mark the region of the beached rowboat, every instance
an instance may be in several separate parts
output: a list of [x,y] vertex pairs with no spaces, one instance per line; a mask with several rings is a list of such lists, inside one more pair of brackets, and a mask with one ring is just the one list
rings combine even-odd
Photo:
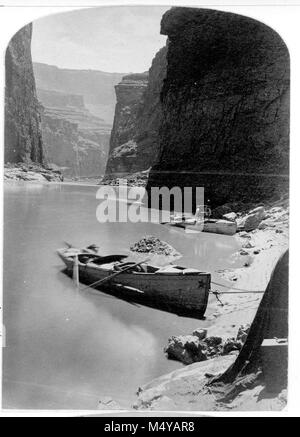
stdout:
[[172,221],[167,225],[174,227],[186,229],[198,232],[204,232],[220,234],[229,235],[234,235],[237,231],[237,225],[236,221],[232,221],[221,219],[204,219],[204,222],[198,222],[193,219],[186,219],[182,221]]
[[[137,265],[133,262],[123,262],[127,255],[118,255],[102,256],[86,253],[74,248],[64,248],[56,251],[67,267],[67,272],[72,275],[75,257],[78,259],[78,272],[80,281],[89,285],[113,275],[110,280],[101,283],[101,289],[122,298],[182,315],[200,318],[204,315],[206,309],[210,287],[211,274],[195,269],[170,264],[164,267],[153,266],[147,262]],[[115,273],[129,267],[129,269],[117,275]]]

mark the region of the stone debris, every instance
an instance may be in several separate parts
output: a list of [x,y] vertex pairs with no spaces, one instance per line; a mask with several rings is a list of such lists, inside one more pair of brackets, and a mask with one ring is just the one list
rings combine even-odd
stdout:
[[134,252],[143,253],[149,253],[162,255],[169,256],[180,256],[179,252],[176,251],[173,247],[166,243],[162,241],[158,238],[153,236],[145,236],[140,240],[132,245],[131,244],[130,250]]
[[145,171],[128,174],[121,178],[106,176],[99,182],[99,185],[106,185],[117,186],[124,185],[124,181],[128,187],[145,187],[147,183],[149,171],[147,170]]
[[227,338],[224,342],[221,336],[207,336],[207,329],[196,329],[192,335],[180,336],[172,336],[168,341],[168,345],[164,350],[170,360],[171,359],[178,360],[185,364],[190,364],[197,362],[208,360],[217,356],[224,355],[241,350],[241,349],[246,339],[251,325],[241,325],[235,338]]

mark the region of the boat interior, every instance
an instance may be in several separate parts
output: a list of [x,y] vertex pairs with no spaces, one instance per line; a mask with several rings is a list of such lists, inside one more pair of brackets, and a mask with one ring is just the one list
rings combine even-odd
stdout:
[[[127,271],[131,273],[142,273],[153,274],[157,273],[162,274],[200,274],[199,270],[195,269],[188,268],[181,266],[170,264],[166,266],[162,267],[155,266],[145,262],[138,265],[136,265],[136,261],[124,261],[124,259],[129,257],[126,255],[114,255],[102,256],[95,254],[81,253],[77,255],[79,263],[100,266],[105,270],[113,270],[117,272],[126,268],[126,269],[132,265],[132,269],[129,268]],[[71,257],[75,255],[72,254]]]
[[114,255],[102,256],[95,254],[94,254],[83,253],[78,255],[78,261],[84,264],[90,263],[91,262],[95,264],[99,265],[116,262],[120,262],[124,259],[127,258],[127,255]]

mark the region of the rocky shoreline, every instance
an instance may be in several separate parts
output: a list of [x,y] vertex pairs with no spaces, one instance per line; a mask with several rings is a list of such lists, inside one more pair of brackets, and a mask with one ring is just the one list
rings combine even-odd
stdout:
[[[264,394],[264,385],[259,385],[246,389],[228,404],[220,405],[206,387],[207,377],[225,371],[235,359],[239,350],[246,338],[247,331],[255,315],[265,289],[273,269],[280,256],[288,247],[288,220],[289,216],[288,199],[286,198],[263,207],[259,205],[251,210],[235,214],[239,227],[249,229],[237,233],[235,237],[240,244],[241,250],[236,254],[245,256],[244,267],[217,271],[221,278],[229,282],[228,286],[224,287],[213,284],[212,290],[218,292],[218,300],[211,294],[208,305],[214,308],[214,313],[206,318],[209,323],[208,329],[203,329],[199,321],[199,328],[192,333],[185,336],[172,336],[165,350],[170,359],[176,359],[186,364],[184,367],[154,380],[139,388],[137,392],[137,401],[132,407],[139,410],[195,410],[202,411],[225,410],[281,410],[286,404],[286,390],[278,395]],[[254,291],[256,293],[240,293],[244,290]]]
[[4,167],[4,181],[25,181],[48,182],[62,182],[64,179],[62,174],[60,170],[55,168],[55,167],[33,163],[26,164],[26,163],[11,164],[7,163]]
[[102,185],[106,185],[117,186],[125,184],[130,187],[146,187],[148,179],[149,171],[150,170],[145,170],[147,171],[143,171],[129,174],[125,174],[122,176],[106,176],[97,184]]

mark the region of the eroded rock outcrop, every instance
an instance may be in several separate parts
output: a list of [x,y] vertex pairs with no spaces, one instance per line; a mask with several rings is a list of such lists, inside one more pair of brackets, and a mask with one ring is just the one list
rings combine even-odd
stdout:
[[118,173],[134,172],[136,167],[137,145],[135,139],[137,124],[137,118],[144,93],[148,83],[148,73],[134,74],[125,76],[119,84],[115,86],[117,100],[114,121],[110,141],[110,145],[109,158],[107,163],[106,172],[107,175]]
[[5,104],[5,162],[15,163],[20,162],[34,162],[43,163],[44,158],[40,122],[39,104],[37,100],[35,82],[32,65],[31,52],[31,47],[32,25],[28,24],[17,32],[11,40],[6,51],[5,64],[6,81]]
[[107,177],[111,176],[147,170],[155,161],[159,148],[159,130],[162,113],[160,101],[160,94],[166,70],[166,46],[158,52],[153,60],[149,73],[137,74],[128,75],[124,77],[120,84],[115,87],[117,98],[114,123],[111,136],[109,159],[107,164],[106,173]]
[[210,199],[213,207],[234,200],[259,201],[270,198],[288,189],[289,123],[289,56],[287,48],[278,34],[264,24],[247,17],[225,12],[201,9],[176,7],[166,12],[162,18],[161,33],[168,36],[167,69],[161,92],[162,116],[160,132],[160,151],[159,156],[149,175],[148,190],[153,186],[204,186],[206,200]]

